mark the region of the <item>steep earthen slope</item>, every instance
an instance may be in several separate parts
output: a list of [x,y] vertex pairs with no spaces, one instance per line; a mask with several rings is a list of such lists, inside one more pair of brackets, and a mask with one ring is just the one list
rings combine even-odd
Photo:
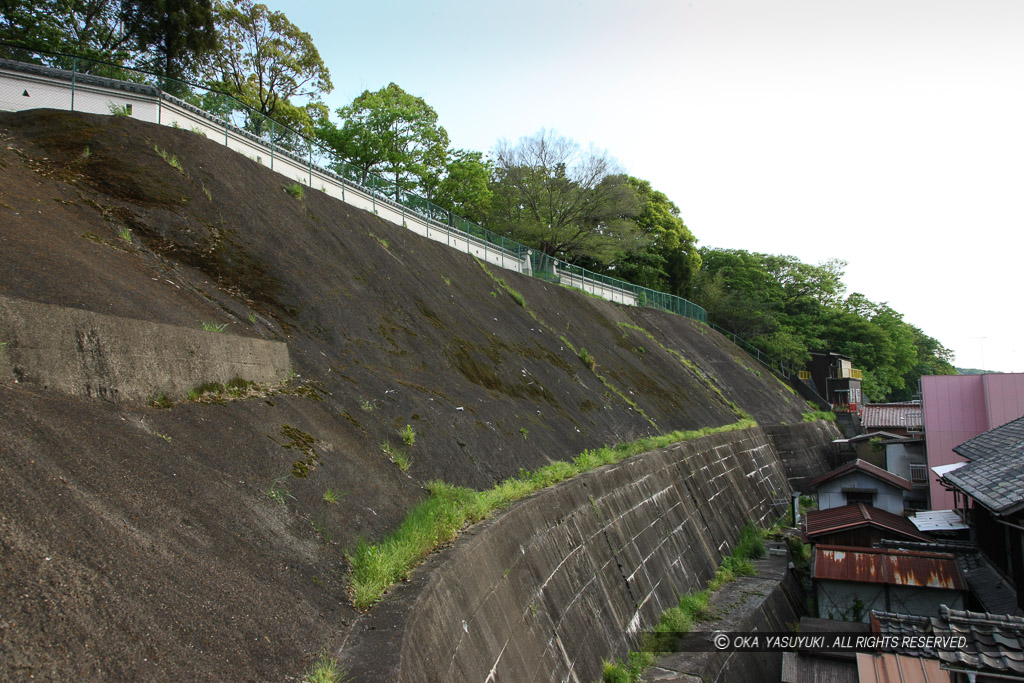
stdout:
[[[322,647],[336,647],[354,615],[345,597],[344,550],[360,536],[377,537],[395,526],[432,478],[477,488],[588,448],[670,430],[722,425],[737,419],[731,401],[766,425],[799,421],[803,404],[718,335],[691,321],[657,312],[622,308],[566,289],[492,268],[307,188],[301,199],[288,195],[283,177],[195,134],[114,117],[36,111],[0,116],[0,295],[187,327],[225,325],[225,333],[285,341],[297,376],[283,391],[220,404],[176,401],[171,409],[68,397],[23,382],[0,387],[0,678],[281,679],[298,675]],[[416,432],[407,473],[382,454],[382,443],[403,447],[400,432],[408,424]],[[308,477],[290,475],[296,459],[313,458]],[[579,357],[583,348],[597,361],[593,369]],[[522,294],[523,307],[495,279]]]

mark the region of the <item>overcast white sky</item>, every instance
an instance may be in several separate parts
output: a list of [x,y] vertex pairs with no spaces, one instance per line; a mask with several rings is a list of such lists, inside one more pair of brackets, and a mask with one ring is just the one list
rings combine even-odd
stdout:
[[844,258],[847,288],[888,304],[956,353],[955,365],[1024,373],[1024,317],[1019,274],[1024,258],[1024,0],[519,0],[497,3],[484,0],[379,0],[357,4],[270,0],[266,2],[311,35],[330,70],[336,90],[326,99],[333,112],[366,89],[376,90],[392,81],[434,106],[455,147],[489,151],[501,137],[514,141],[543,127],[608,150],[633,175],[646,179],[680,206],[683,218],[702,245],[792,255],[808,263]]

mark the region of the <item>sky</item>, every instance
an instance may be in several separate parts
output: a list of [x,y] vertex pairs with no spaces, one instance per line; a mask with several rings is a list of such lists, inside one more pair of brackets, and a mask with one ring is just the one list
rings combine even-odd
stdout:
[[513,143],[543,128],[609,152],[629,174],[648,180],[677,204],[700,246],[792,255],[813,265],[835,257],[846,261],[846,289],[886,303],[955,353],[955,366],[1024,373],[1024,312],[1019,281],[1024,255],[1024,0],[529,0],[490,2],[486,0],[379,0],[363,3],[263,0],[311,36],[330,71],[335,90],[324,99],[332,111],[392,82],[427,101],[438,113],[454,147],[488,152],[501,138]]

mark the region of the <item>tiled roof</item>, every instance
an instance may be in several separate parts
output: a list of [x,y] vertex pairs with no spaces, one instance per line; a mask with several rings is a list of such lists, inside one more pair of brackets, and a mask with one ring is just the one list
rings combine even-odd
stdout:
[[922,408],[920,402],[903,402],[898,403],[864,404],[861,418],[863,427],[867,429],[902,428],[909,429],[922,426]]
[[1008,514],[1024,507],[1024,416],[968,440],[954,448],[955,452],[972,460],[960,467],[943,475],[943,479],[962,491],[993,512],[1000,514]]
[[860,459],[855,459],[813,479],[809,483],[810,488],[816,488],[823,483],[846,475],[855,472],[860,472],[908,491],[913,489],[911,482],[872,464]]
[[1019,448],[1024,442],[1024,416],[1022,416],[970,439],[953,448],[955,452],[971,460],[976,460],[1000,454],[1008,449]]
[[865,548],[825,545],[818,545],[815,549],[813,579],[861,582],[963,591],[967,588],[953,554],[878,548]]
[[[948,668],[967,669],[982,673],[1018,676],[1024,675],[1024,618],[1012,616],[950,609],[942,605],[938,618],[873,611],[870,616],[873,634],[888,636],[916,636],[965,637],[966,646],[936,649],[921,645],[914,647],[897,647],[889,650],[905,655],[941,660]],[[919,641],[909,641],[916,645]]]
[[811,539],[824,535],[869,526],[896,533],[906,538],[928,542],[931,538],[921,532],[906,518],[864,504],[860,503],[823,510],[811,510],[806,513],[806,535]]

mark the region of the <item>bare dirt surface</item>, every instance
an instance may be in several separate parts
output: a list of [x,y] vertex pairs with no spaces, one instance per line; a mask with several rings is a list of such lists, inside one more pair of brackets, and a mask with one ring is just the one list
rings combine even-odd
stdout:
[[[72,398],[24,384],[0,385],[0,680],[297,680],[322,649],[336,651],[356,615],[347,597],[345,551],[361,536],[375,540],[396,526],[433,478],[479,488],[582,450],[650,434],[733,423],[738,417],[729,400],[764,424],[797,423],[806,405],[719,335],[679,316],[618,306],[492,267],[526,302],[521,307],[475,260],[307,188],[301,200],[285,193],[287,179],[194,133],[112,117],[40,111],[0,115],[0,295],[197,328],[205,322],[226,325],[226,333],[286,341],[302,391],[217,404],[184,402],[165,409]],[[382,453],[381,443],[403,448],[400,432],[408,424],[415,431],[410,470],[403,472]],[[315,464],[305,478],[290,474],[297,459]],[[598,363],[592,370],[571,350],[585,347]]]

